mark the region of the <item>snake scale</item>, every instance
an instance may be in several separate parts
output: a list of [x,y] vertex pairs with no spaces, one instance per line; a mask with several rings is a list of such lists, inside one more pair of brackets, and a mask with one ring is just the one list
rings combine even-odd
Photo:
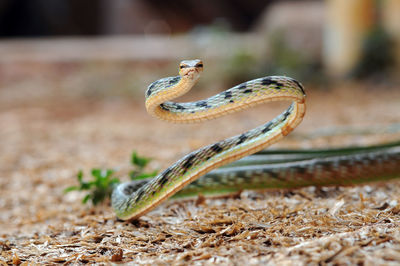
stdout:
[[245,189],[258,189],[288,187],[297,187],[306,185],[349,184],[377,179],[400,177],[400,147],[396,145],[355,154],[340,154],[336,156],[322,156],[308,157],[304,155],[290,162],[265,163],[260,165],[236,166],[212,170],[257,152],[278,141],[288,134],[301,122],[306,110],[304,88],[297,80],[283,76],[269,76],[245,82],[204,100],[194,102],[178,103],[169,101],[188,92],[198,80],[204,66],[200,59],[181,61],[179,69],[179,76],[163,78],[152,83],[146,91],[146,107],[149,114],[163,120],[178,123],[193,123],[215,118],[270,101],[291,101],[289,108],[272,120],[267,123],[241,134],[201,148],[187,155],[150,180],[138,180],[118,185],[113,191],[111,202],[117,217],[123,220],[134,220],[145,214],[176,193],[182,196],[200,193],[228,193]]

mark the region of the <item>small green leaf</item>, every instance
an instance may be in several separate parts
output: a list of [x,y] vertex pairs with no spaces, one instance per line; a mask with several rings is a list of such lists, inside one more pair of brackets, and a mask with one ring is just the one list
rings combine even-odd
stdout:
[[76,186],[71,186],[69,187],[63,190],[65,191],[62,192],[67,193],[71,191],[81,190],[80,189],[80,188]]
[[147,179],[155,177],[158,173],[158,170],[156,170],[150,173],[145,173],[133,172],[135,171],[130,172],[130,176],[131,180],[134,180]]
[[81,182],[82,184],[83,174],[82,170],[80,170],[77,175],[77,178],[80,184]]
[[82,199],[82,203],[84,204],[88,203],[86,202],[92,197],[90,196],[92,195],[88,194]]
[[93,168],[91,172],[92,176],[96,178],[96,180],[100,178],[101,178],[101,170],[96,168]]
[[136,166],[140,168],[144,168],[151,160],[151,158],[141,157],[135,152],[137,151],[133,151],[131,158],[131,163],[135,166]]
[[114,170],[110,169],[107,169],[105,173],[107,175],[105,177],[108,179],[109,178],[114,174]]
[[86,190],[90,189],[91,185],[92,187],[92,182],[81,182],[81,186],[80,186],[79,190]]

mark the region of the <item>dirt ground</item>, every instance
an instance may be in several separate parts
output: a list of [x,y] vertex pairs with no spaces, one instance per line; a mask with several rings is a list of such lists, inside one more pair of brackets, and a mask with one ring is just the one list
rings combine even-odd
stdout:
[[[130,98],[34,98],[22,101],[3,98],[0,108],[0,136],[1,140],[0,171],[0,264],[48,263],[79,264],[94,263],[107,264],[114,262],[161,265],[174,264],[196,264],[253,265],[262,264],[279,265],[320,264],[399,265],[400,259],[400,181],[368,184],[351,187],[310,187],[288,191],[244,192],[238,197],[210,199],[199,205],[193,200],[167,202],[134,223],[117,221],[108,203],[95,207],[82,205],[80,201],[83,196],[81,192],[63,193],[64,188],[76,184],[76,174],[82,168],[87,178],[91,168],[116,168],[120,177],[127,180],[126,173],[130,170],[129,160],[132,150],[136,150],[142,155],[154,158],[149,168],[163,169],[191,150],[251,128],[273,117],[285,109],[286,103],[269,104],[238,114],[199,125],[170,125],[152,118],[145,113],[142,95]],[[395,87],[364,88],[365,84],[346,83],[327,90],[308,88],[308,109],[304,122],[289,136],[274,147],[306,148],[372,144],[400,139],[399,130],[391,130],[388,126],[400,122],[400,90]],[[192,99],[199,99],[216,92],[193,93]],[[350,128],[336,135],[334,128]],[[3,90],[2,95],[16,92]]]

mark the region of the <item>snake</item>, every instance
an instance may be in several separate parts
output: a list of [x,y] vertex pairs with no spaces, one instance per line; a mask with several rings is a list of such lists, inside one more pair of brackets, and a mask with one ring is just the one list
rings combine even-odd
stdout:
[[[115,187],[111,196],[111,205],[118,218],[122,220],[133,221],[144,215],[172,196],[176,197],[200,194],[221,194],[250,189],[287,188],[311,185],[350,184],[378,179],[379,180],[400,177],[400,144],[372,147],[365,149],[340,150],[328,152],[324,151],[301,152],[295,151],[265,153],[264,149],[282,139],[301,123],[306,111],[305,99],[306,95],[303,85],[295,79],[284,76],[268,76],[244,82],[204,100],[178,103],[172,100],[187,93],[197,82],[203,70],[203,62],[198,59],[182,61],[179,65],[179,76],[162,78],[150,84],[145,93],[145,105],[148,113],[159,119],[175,123],[193,123],[213,119],[271,101],[290,101],[291,103],[287,109],[270,121],[246,132],[203,147],[188,154],[153,178],[122,183]],[[255,156],[264,156],[263,158],[254,160]]]

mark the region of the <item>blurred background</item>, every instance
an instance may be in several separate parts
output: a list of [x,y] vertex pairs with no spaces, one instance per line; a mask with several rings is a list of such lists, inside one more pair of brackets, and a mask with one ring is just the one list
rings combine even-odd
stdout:
[[[266,75],[288,75],[319,88],[331,87],[338,82],[353,80],[369,80],[366,86],[374,87],[378,85],[397,84],[399,78],[400,56],[400,0],[364,0],[264,1],[210,1],[181,0],[170,2],[159,0],[93,0],[89,1],[69,0],[1,0],[0,5],[0,98],[4,101],[21,101],[39,97],[124,96],[143,92],[149,83],[165,75],[176,75],[176,66],[181,59],[200,58],[205,62],[206,70],[201,88],[210,87],[222,90],[239,82]],[[38,85],[34,90],[25,84],[37,81]]]

